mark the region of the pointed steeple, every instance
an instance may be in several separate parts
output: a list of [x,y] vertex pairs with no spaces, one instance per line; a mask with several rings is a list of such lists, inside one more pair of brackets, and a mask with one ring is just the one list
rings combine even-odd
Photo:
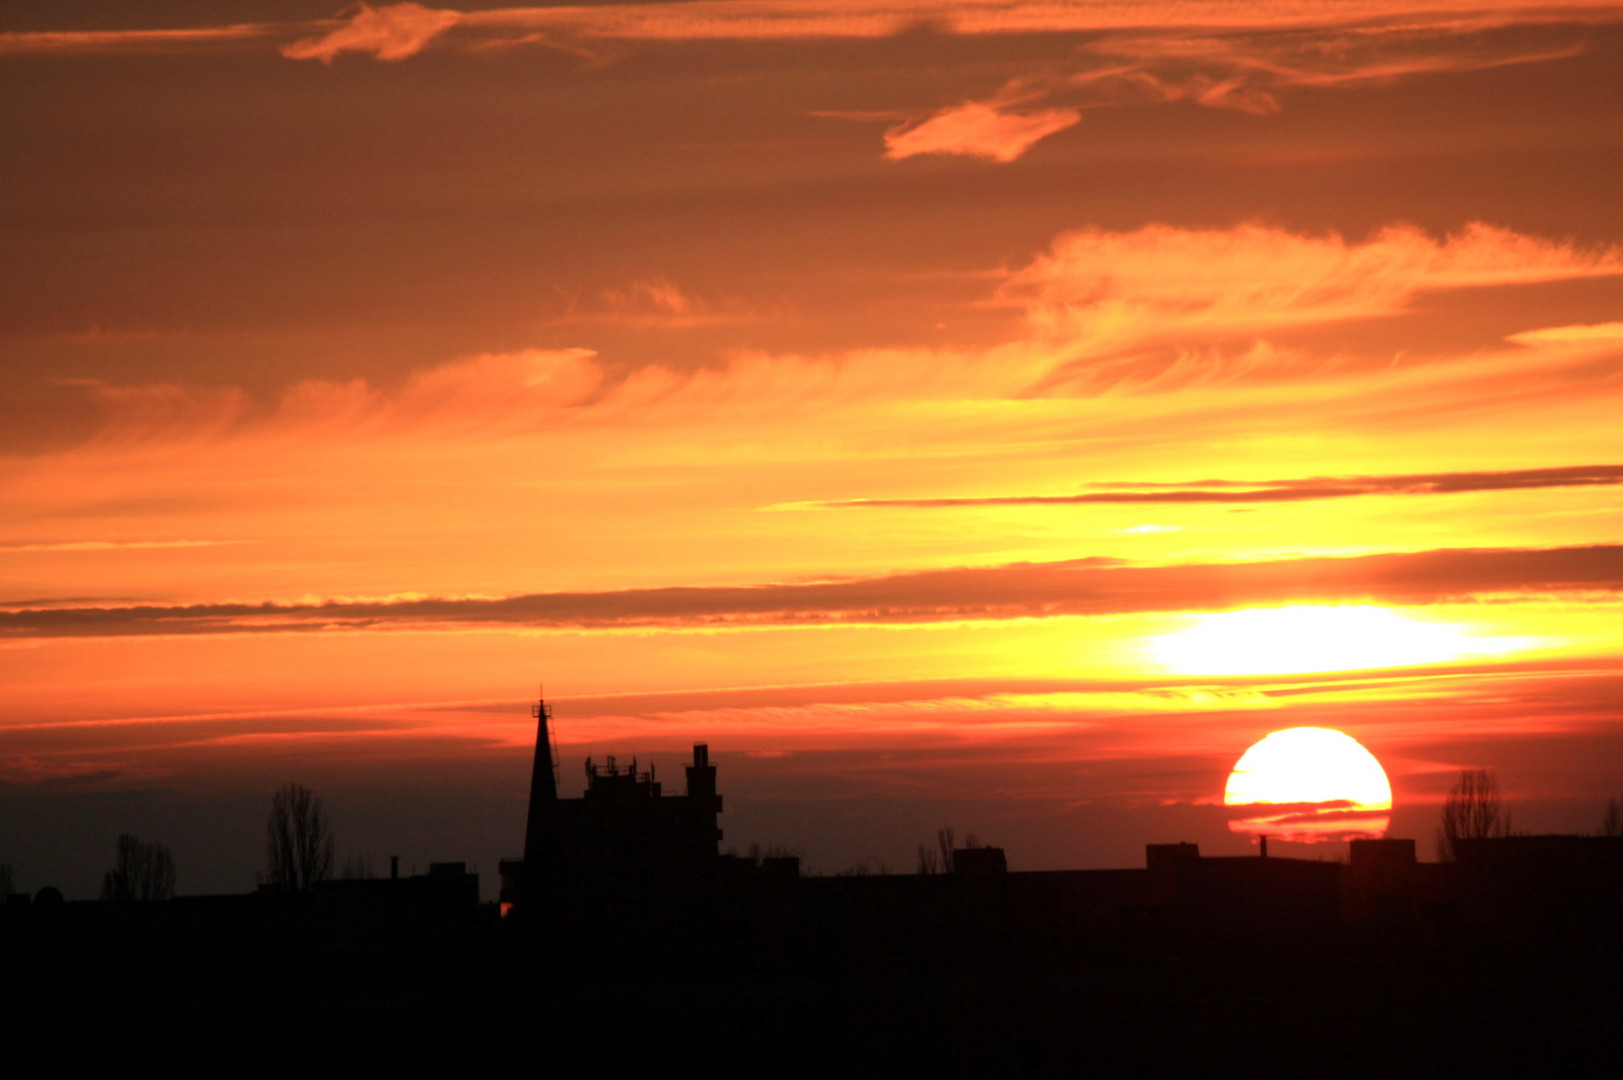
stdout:
[[557,767],[552,734],[550,729],[551,711],[545,701],[543,690],[531,711],[538,724],[530,787],[524,858],[529,873],[532,877],[542,870],[555,846],[558,811],[558,790]]

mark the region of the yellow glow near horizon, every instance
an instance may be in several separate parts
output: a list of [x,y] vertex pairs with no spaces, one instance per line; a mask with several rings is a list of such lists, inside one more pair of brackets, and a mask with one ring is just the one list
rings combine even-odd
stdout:
[[1283,674],[1418,665],[1512,651],[1529,646],[1526,638],[1477,639],[1457,625],[1413,620],[1385,607],[1296,605],[1273,608],[1256,608],[1199,616],[1196,626],[1157,638],[1150,654],[1163,666],[1184,674],[1224,675],[1247,674]]
[[1250,747],[1237,762],[1225,786],[1224,805],[1243,809],[1230,823],[1231,831],[1303,842],[1382,836],[1389,825],[1392,795],[1389,781],[1377,758],[1352,737],[1333,729],[1305,727],[1272,732]]

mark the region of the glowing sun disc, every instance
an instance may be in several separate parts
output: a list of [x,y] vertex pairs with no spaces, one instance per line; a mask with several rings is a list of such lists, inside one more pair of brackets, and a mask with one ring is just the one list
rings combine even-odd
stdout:
[[1349,735],[1332,729],[1304,727],[1272,732],[1246,750],[1234,767],[1225,787],[1224,802],[1238,814],[1230,822],[1231,831],[1303,842],[1381,837],[1390,823],[1392,791],[1386,774],[1376,757]]

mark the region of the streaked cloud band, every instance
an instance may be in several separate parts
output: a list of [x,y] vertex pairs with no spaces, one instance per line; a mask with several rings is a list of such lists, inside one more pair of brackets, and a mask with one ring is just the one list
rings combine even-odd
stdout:
[[1181,484],[1098,484],[1095,490],[1075,494],[926,498],[861,499],[815,504],[834,508],[857,507],[936,508],[1011,505],[1060,505],[1166,503],[1263,503],[1305,501],[1375,495],[1426,495],[1623,485],[1623,465],[1594,465],[1544,469],[1333,477],[1254,481],[1205,480]]
[[307,603],[231,603],[27,609],[0,612],[0,638],[141,636],[477,627],[579,630],[655,627],[694,629],[759,626],[889,624],[1219,609],[1297,602],[1431,603],[1485,594],[1623,590],[1623,544],[1538,550],[1449,550],[1350,557],[1132,567],[1096,559],[923,571],[836,582],[543,593],[497,598],[443,598]]

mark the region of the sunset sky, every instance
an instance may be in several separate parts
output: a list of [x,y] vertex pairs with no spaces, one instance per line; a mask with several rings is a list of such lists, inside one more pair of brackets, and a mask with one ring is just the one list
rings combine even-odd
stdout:
[[651,759],[674,791],[692,743],[708,742],[726,801],[724,844],[791,847],[820,873],[863,864],[906,872],[941,825],[1005,847],[1012,870],[1142,865],[1144,843],[1190,840],[1212,855],[1254,851],[1222,807],[1225,778],[1243,750],[1272,730],[1311,725],[1350,733],[1386,766],[1393,829],[1430,856],[1441,798],[1462,766],[1495,769],[1522,831],[1594,830],[1623,770],[1623,3],[1525,0],[730,0],[458,9],[306,0],[18,1],[1,13],[0,511],[0,854],[22,887],[92,897],[123,830],[173,848],[181,893],[252,889],[271,790],[296,779],[324,797],[343,858],[471,861],[493,885],[497,858],[520,853],[537,682],[555,706],[565,795],[580,791],[584,756]]

